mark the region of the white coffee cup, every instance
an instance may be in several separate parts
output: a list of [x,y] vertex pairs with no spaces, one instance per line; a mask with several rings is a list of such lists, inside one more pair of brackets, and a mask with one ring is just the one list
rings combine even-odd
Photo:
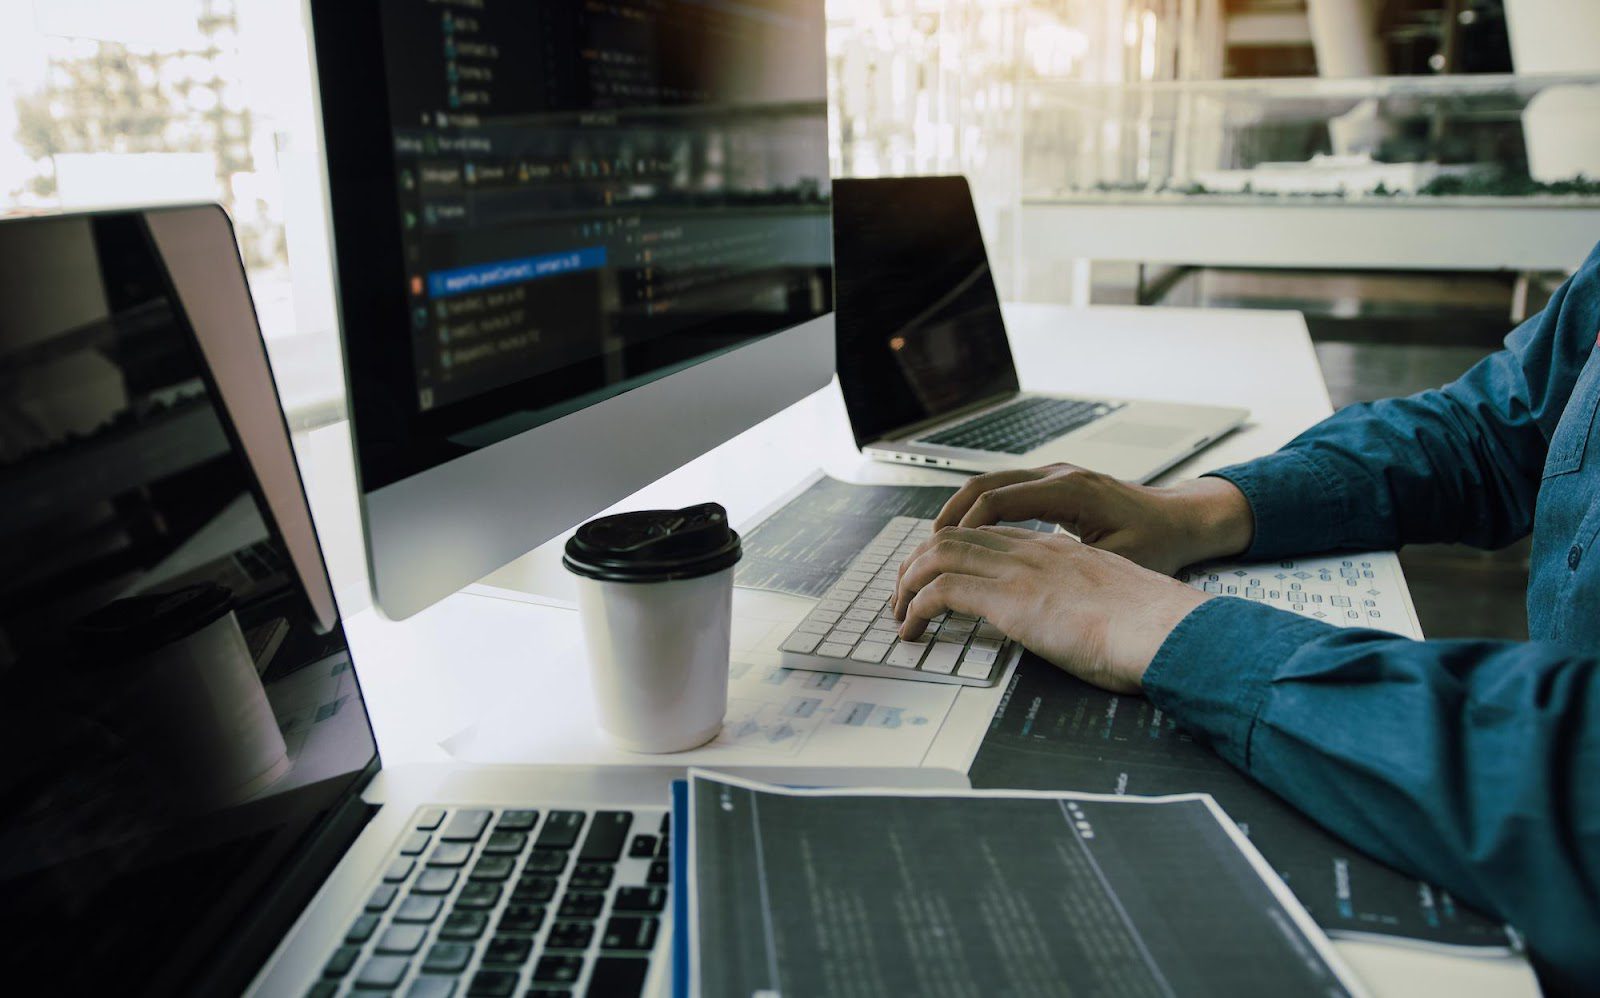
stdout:
[[603,517],[582,525],[565,547],[564,565],[577,577],[579,605],[600,726],[616,744],[631,751],[649,753],[677,752],[700,746],[716,736],[726,712],[731,635],[732,579],[741,544],[720,504],[708,503],[679,510],[650,510]]

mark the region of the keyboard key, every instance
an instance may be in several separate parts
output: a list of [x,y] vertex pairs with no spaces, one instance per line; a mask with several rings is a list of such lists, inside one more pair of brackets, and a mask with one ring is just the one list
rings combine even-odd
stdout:
[[423,871],[418,877],[412,888],[413,893],[426,894],[447,894],[454,886],[458,875],[456,870],[445,868],[431,868]]
[[394,920],[398,922],[421,923],[431,923],[438,915],[442,908],[442,897],[410,894],[401,903],[394,916]]
[[529,959],[532,953],[532,939],[526,935],[497,935],[489,940],[482,961],[487,965],[519,967]]
[[417,831],[409,833],[402,841],[400,853],[406,856],[417,856],[425,850],[431,840],[431,835],[426,832]]
[[[470,875],[471,879],[476,880],[503,881],[508,878],[514,870],[515,864],[515,857],[489,855],[480,859],[473,869]],[[447,872],[445,871],[429,871],[433,872]]]
[[481,836],[488,825],[491,815],[491,811],[479,809],[463,809],[453,814],[439,836],[442,842],[474,842]]
[[438,942],[431,947],[423,964],[423,971],[433,973],[458,973],[466,968],[473,954],[473,948],[470,944],[459,942]]
[[795,635],[809,635],[818,637],[825,636],[831,628],[832,621],[827,622],[807,620],[802,622],[796,627]]
[[340,982],[336,979],[323,979],[312,984],[305,994],[305,998],[335,998],[339,992]]
[[929,646],[929,642],[925,641],[908,642],[904,641],[897,641],[885,659],[885,664],[908,669],[915,669],[922,659]]
[[651,885],[666,885],[669,881],[669,861],[664,859],[652,861],[647,878],[647,883]]
[[375,951],[384,954],[409,956],[418,950],[425,939],[427,930],[424,926],[414,925],[391,925],[380,938]]
[[374,889],[365,906],[368,912],[381,912],[387,909],[397,895],[397,888],[391,884],[383,884]]
[[588,994],[608,998],[637,998],[641,994],[648,972],[648,958],[603,956],[597,959],[590,977]]
[[614,862],[620,857],[633,821],[633,813],[626,811],[598,811],[594,815],[589,832],[579,853],[579,861],[601,861]]
[[630,858],[650,858],[654,856],[657,843],[656,836],[649,834],[639,834],[634,837],[630,844],[628,854]]
[[953,671],[962,651],[962,645],[939,641],[932,645],[922,663],[922,670],[928,672],[947,675]]
[[857,621],[870,624],[876,615],[876,611],[865,609],[852,608],[843,615],[843,620],[848,620]]
[[496,830],[490,834],[483,848],[484,854],[507,854],[514,855],[520,853],[526,847],[528,838],[525,833],[517,831]]
[[882,642],[863,640],[855,649],[850,656],[853,660],[876,664],[882,661],[890,649],[890,645]]
[[456,910],[448,914],[441,926],[439,933],[441,939],[460,940],[475,940],[481,936],[487,927],[487,915],[481,911]]
[[611,863],[580,863],[574,871],[568,882],[570,887],[583,889],[604,890],[611,885],[615,868]]
[[546,911],[544,905],[514,902],[507,905],[496,926],[496,931],[500,933],[536,933],[542,925]]
[[464,865],[471,856],[472,850],[471,845],[462,843],[442,843],[434,848],[427,861],[429,866],[442,867],[459,867]]
[[541,957],[536,965],[533,977],[535,981],[555,983],[574,983],[581,974],[584,962],[582,957],[566,955],[550,955]]
[[538,875],[529,876],[525,874],[513,889],[513,899],[518,902],[531,903],[540,903],[547,902],[553,897],[558,885],[557,877]]
[[1001,630],[993,624],[985,619],[979,622],[976,633],[978,639],[989,639],[997,642],[1003,641],[1005,636]]
[[530,873],[553,874],[558,874],[564,870],[567,864],[569,856],[566,852],[553,850],[543,850],[536,848],[524,861],[523,871],[525,875]]
[[403,882],[410,874],[415,864],[412,858],[401,857],[394,860],[386,871],[383,878],[385,881],[394,883]]
[[661,887],[622,887],[617,890],[613,905],[614,911],[660,912],[666,903],[667,892]]
[[388,956],[375,956],[367,960],[356,979],[354,986],[361,990],[391,990],[398,986],[409,967],[409,961],[402,957]]
[[823,599],[818,604],[819,610],[841,613],[848,609],[851,605],[848,601],[832,599]]
[[498,829],[517,831],[530,831],[536,824],[539,812],[535,810],[508,810],[503,812],[495,826]]
[[825,657],[838,658],[843,658],[849,655],[853,646],[849,644],[837,642],[828,642],[820,645],[816,650],[817,654]]
[[814,633],[805,633],[795,632],[779,647],[784,651],[793,651],[798,654],[811,654],[822,641],[821,635],[814,635]]
[[601,948],[611,950],[628,950],[647,951],[651,949],[658,933],[658,919],[646,917],[614,916],[608,920],[601,942]]
[[971,660],[971,652],[963,659],[957,670],[957,675],[978,680],[987,680],[993,668],[992,659],[988,662],[976,661]]
[[510,998],[515,993],[520,977],[515,971],[493,970],[480,970],[474,974],[467,994],[473,998]]
[[576,844],[579,833],[582,829],[586,816],[582,811],[552,811],[547,818],[535,843],[535,849],[569,849]]
[[557,916],[564,919],[573,918],[592,919],[598,917],[604,905],[605,895],[600,893],[576,891],[570,891],[564,895]]
[[502,892],[500,884],[489,882],[469,881],[462,888],[456,898],[454,906],[455,910],[470,909],[486,909],[495,907],[498,903]]
[[338,947],[324,966],[323,975],[330,978],[340,978],[349,972],[359,957],[361,951],[359,946],[346,945]]
[[827,625],[831,625],[836,623],[841,619],[842,611],[816,609],[806,619],[811,622]]
[[998,652],[1002,643],[997,640],[979,637],[975,637],[970,643],[970,648],[991,652]]
[[963,664],[972,663],[986,666],[993,662],[997,656],[995,651],[978,647],[979,642],[972,642],[962,660]]
[[552,926],[545,940],[546,947],[556,949],[568,949],[583,950],[587,948],[593,936],[594,931],[592,923],[584,921],[557,921]]
[[444,819],[445,813],[442,808],[426,808],[421,811],[414,826],[416,830],[429,831],[437,829]]
[[840,621],[831,632],[831,640],[842,641],[854,641],[854,636],[858,636],[866,631],[870,625],[867,621],[845,619]]
[[456,982],[453,978],[432,976],[419,976],[412,984],[406,993],[406,998],[451,998],[455,994]]
[[374,914],[363,914],[353,922],[345,938],[346,943],[358,944],[366,942],[374,933],[380,921],[379,916]]

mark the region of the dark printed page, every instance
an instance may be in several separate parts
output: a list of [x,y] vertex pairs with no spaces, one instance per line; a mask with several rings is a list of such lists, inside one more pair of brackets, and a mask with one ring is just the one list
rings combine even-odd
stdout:
[[1107,693],[1080,681],[1030,654],[1022,658],[969,771],[974,788],[1073,790],[1101,793],[1151,795],[1208,792],[1239,826],[1325,931],[1336,934],[1375,934],[1443,945],[1507,949],[1511,943],[1503,925],[1461,904],[1447,892],[1402,874],[1341,842],[1199,744],[1144,698]]
[[780,790],[698,773],[691,782],[691,941],[698,994],[706,996],[999,995],[1347,995],[1358,991],[1322,935],[1207,797],[1195,795],[1157,800],[1070,794],[991,795]]

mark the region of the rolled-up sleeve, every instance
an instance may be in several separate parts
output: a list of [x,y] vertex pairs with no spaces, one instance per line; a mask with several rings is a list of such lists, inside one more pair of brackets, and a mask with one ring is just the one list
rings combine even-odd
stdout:
[[1145,694],[1227,759],[1330,830],[1379,859],[1436,883],[1517,926],[1563,988],[1592,987],[1600,978],[1600,725],[1600,659],[1544,642],[1416,641],[1377,631],[1338,628],[1246,600],[1218,597],[1194,609],[1169,636],[1144,677]]

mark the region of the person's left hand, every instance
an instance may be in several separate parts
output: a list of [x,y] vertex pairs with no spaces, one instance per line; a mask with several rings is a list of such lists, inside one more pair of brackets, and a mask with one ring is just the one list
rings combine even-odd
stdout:
[[1170,577],[1143,568],[1119,555],[1091,547],[1062,534],[1050,535],[1015,527],[989,526],[977,528],[946,527],[929,538],[906,561],[893,603],[903,639],[918,639],[930,619],[947,610],[986,618],[1012,639],[1071,674],[1114,692],[1138,692],[1146,669],[1172,629],[1208,596]]

